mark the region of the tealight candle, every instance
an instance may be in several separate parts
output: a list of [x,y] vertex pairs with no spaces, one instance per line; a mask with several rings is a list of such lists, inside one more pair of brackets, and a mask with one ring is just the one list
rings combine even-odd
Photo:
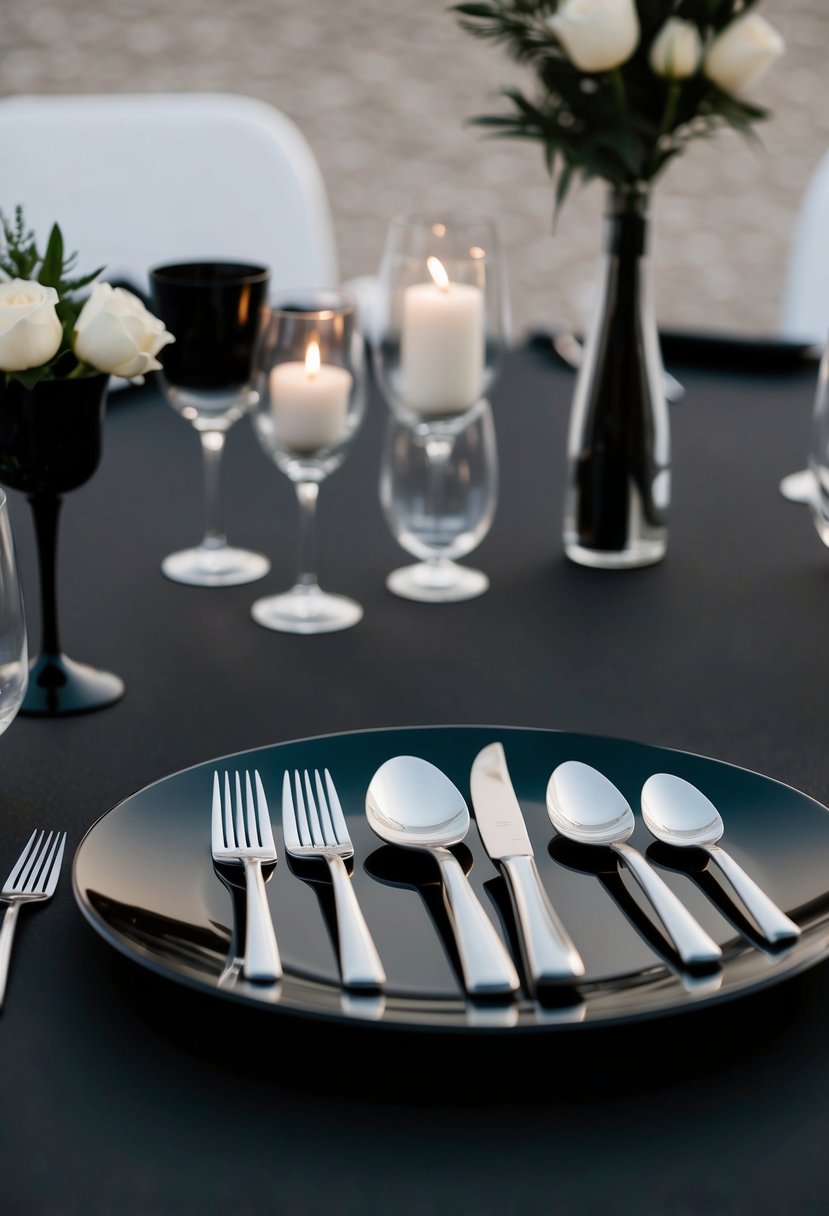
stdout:
[[485,353],[485,321],[483,292],[476,285],[451,282],[442,263],[435,257],[426,260],[433,281],[409,286],[404,292],[401,341],[402,394],[407,406],[422,415],[464,412],[479,399],[483,388]]
[[348,405],[353,379],[349,371],[339,366],[321,363],[319,344],[312,340],[308,345],[304,362],[288,361],[276,364],[271,370],[269,378],[270,396],[277,441],[285,448],[299,452],[310,452],[333,446],[345,436]]

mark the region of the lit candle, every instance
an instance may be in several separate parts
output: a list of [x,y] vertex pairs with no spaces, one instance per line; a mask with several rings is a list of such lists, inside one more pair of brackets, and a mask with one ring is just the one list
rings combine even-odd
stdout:
[[294,361],[279,363],[271,369],[269,381],[271,404],[277,441],[285,448],[300,452],[310,452],[333,446],[345,435],[348,404],[353,378],[349,371],[338,366],[321,363],[319,343],[312,339],[308,345],[304,362]]
[[404,291],[401,342],[401,368],[404,400],[411,409],[422,415],[464,412],[478,401],[483,388],[485,353],[484,293],[476,285],[451,282],[443,265],[437,258],[429,257],[426,262],[433,281],[410,286]]

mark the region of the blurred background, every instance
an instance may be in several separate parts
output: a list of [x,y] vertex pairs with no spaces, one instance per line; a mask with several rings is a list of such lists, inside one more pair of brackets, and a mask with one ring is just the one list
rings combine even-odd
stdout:
[[[521,82],[521,72],[495,44],[482,43],[463,32],[444,0],[198,0],[8,0],[0,0],[0,94],[195,91],[236,92],[272,102],[298,124],[318,159],[331,201],[343,278],[377,272],[388,219],[400,210],[470,210],[491,214],[499,223],[507,259],[515,340],[534,327],[582,326],[589,310],[601,244],[602,186],[598,184],[571,193],[554,229],[552,191],[538,144],[486,138],[466,120],[497,105],[500,88]],[[829,107],[824,104],[825,61],[829,44],[829,10],[825,0],[767,0],[759,9],[783,34],[788,50],[754,91],[753,98],[771,111],[770,120],[758,126],[760,145],[749,144],[729,131],[693,146],[669,168],[656,189],[652,246],[659,325],[763,334],[777,330],[793,224],[809,177],[829,145]],[[4,182],[2,207],[14,206],[14,182]],[[152,175],[153,164],[139,164],[135,173]]]

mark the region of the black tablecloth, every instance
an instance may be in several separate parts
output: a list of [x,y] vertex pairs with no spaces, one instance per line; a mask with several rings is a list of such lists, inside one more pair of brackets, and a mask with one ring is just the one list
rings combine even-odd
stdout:
[[[344,467],[321,488],[318,565],[323,586],[353,595],[365,606],[365,619],[352,631],[309,639],[269,633],[249,618],[254,597],[290,585],[298,520],[291,487],[262,454],[247,420],[230,432],[225,465],[227,535],[272,556],[273,572],[259,584],[211,591],[175,585],[160,575],[161,557],[201,534],[201,470],[197,438],[151,386],[111,395],[102,464],[92,481],[65,499],[60,554],[62,640],[69,655],[120,673],[128,690],[122,703],[98,713],[56,721],[18,717],[0,742],[3,759],[0,865],[4,872],[33,826],[65,826],[73,851],[95,818],[145,784],[210,757],[293,738],[367,727],[447,722],[539,726],[617,736],[694,751],[757,770],[828,801],[829,558],[805,510],[780,498],[778,480],[804,463],[816,369],[754,376],[676,367],[689,392],[672,410],[674,490],[668,558],[656,568],[620,573],[589,571],[565,562],[560,541],[564,453],[572,377],[538,353],[515,352],[493,392],[501,468],[499,507],[492,530],[469,561],[488,571],[493,586],[481,599],[449,606],[413,605],[385,591],[386,572],[406,559],[383,522],[377,487],[384,405],[373,393],[365,425]],[[510,1045],[305,1025],[189,992],[121,958],[93,932],[74,904],[68,864],[51,906],[22,914],[0,1030],[0,1203],[6,1213],[319,1212],[824,1212],[829,1204],[827,1085],[829,1081],[829,971],[823,966],[774,989],[709,1010],[620,1029],[523,1040]],[[33,539],[26,500],[10,495],[32,638],[38,639]]]

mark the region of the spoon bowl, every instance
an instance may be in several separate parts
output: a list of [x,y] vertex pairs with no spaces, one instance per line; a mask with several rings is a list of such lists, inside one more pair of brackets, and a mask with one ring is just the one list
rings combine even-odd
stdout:
[[463,869],[448,847],[463,841],[470,827],[470,815],[464,796],[442,771],[422,758],[404,755],[391,758],[376,771],[369,785],[366,798],[366,815],[371,831],[389,844],[411,849],[426,850],[440,866],[444,902],[455,937],[465,989],[473,997],[511,997],[519,990],[520,982],[515,967],[503,943],[470,884]]
[[800,936],[800,929],[770,898],[718,843],[724,832],[724,823],[716,807],[698,788],[674,774],[658,773],[648,778],[641,791],[642,818],[653,835],[665,844],[681,847],[697,847],[703,849],[726,877],[765,939],[773,945],[791,941]]
[[566,761],[558,766],[549,778],[546,794],[546,805],[552,825],[559,833],[582,845],[609,846],[630,871],[650,903],[682,962],[689,967],[708,967],[721,961],[721,949],[691,915],[671,889],[638,851],[627,843],[635,827],[633,812],[620,790],[601,772],[579,761]]

